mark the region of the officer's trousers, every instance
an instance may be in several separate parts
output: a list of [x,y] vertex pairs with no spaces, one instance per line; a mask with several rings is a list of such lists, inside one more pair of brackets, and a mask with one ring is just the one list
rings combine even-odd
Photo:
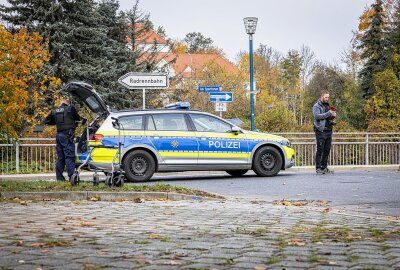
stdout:
[[316,165],[316,169],[323,169],[327,168],[327,164],[332,142],[332,130],[325,130],[322,132],[318,130],[315,130],[317,145],[317,149],[315,159]]
[[61,131],[56,134],[56,147],[58,159],[56,165],[56,180],[65,180],[63,173],[65,166],[67,170],[68,176],[69,178],[74,173],[75,167],[75,148],[73,140],[73,131],[65,130],[67,131]]

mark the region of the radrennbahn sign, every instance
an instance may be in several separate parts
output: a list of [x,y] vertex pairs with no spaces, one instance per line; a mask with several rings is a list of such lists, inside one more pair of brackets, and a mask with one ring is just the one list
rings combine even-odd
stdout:
[[167,74],[155,73],[138,73],[130,72],[118,78],[118,82],[123,85],[129,89],[159,89],[168,88],[168,78]]

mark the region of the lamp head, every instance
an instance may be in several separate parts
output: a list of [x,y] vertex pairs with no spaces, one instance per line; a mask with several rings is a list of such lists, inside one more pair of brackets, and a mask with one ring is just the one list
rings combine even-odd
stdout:
[[244,23],[247,34],[252,35],[255,33],[258,19],[257,17],[247,17],[243,19],[244,21]]

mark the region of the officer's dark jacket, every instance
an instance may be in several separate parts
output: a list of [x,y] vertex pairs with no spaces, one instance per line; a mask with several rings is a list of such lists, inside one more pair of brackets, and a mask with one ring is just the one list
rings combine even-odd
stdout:
[[68,130],[75,129],[76,125],[76,121],[80,121],[80,117],[75,108],[76,107],[65,105],[67,104],[62,103],[59,107],[52,110],[50,114],[46,117],[44,123],[47,125],[56,125],[57,127],[57,132],[60,132]]
[[328,111],[325,109],[330,107],[328,105],[327,107],[321,102],[323,101],[319,100],[314,104],[313,108],[314,124],[315,128],[322,132],[323,132],[326,125],[327,118],[331,117],[331,114],[329,110],[329,108]]

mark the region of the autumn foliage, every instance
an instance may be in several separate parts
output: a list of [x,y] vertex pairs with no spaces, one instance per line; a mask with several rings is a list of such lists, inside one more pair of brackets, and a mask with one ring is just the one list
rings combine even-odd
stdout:
[[20,135],[25,130],[33,127],[37,122],[47,111],[46,97],[50,96],[52,91],[61,83],[56,78],[46,75],[43,69],[45,63],[49,60],[50,56],[41,36],[35,33],[29,33],[24,27],[17,33],[13,34],[6,30],[3,25],[0,25],[0,126],[0,135],[15,137]]

